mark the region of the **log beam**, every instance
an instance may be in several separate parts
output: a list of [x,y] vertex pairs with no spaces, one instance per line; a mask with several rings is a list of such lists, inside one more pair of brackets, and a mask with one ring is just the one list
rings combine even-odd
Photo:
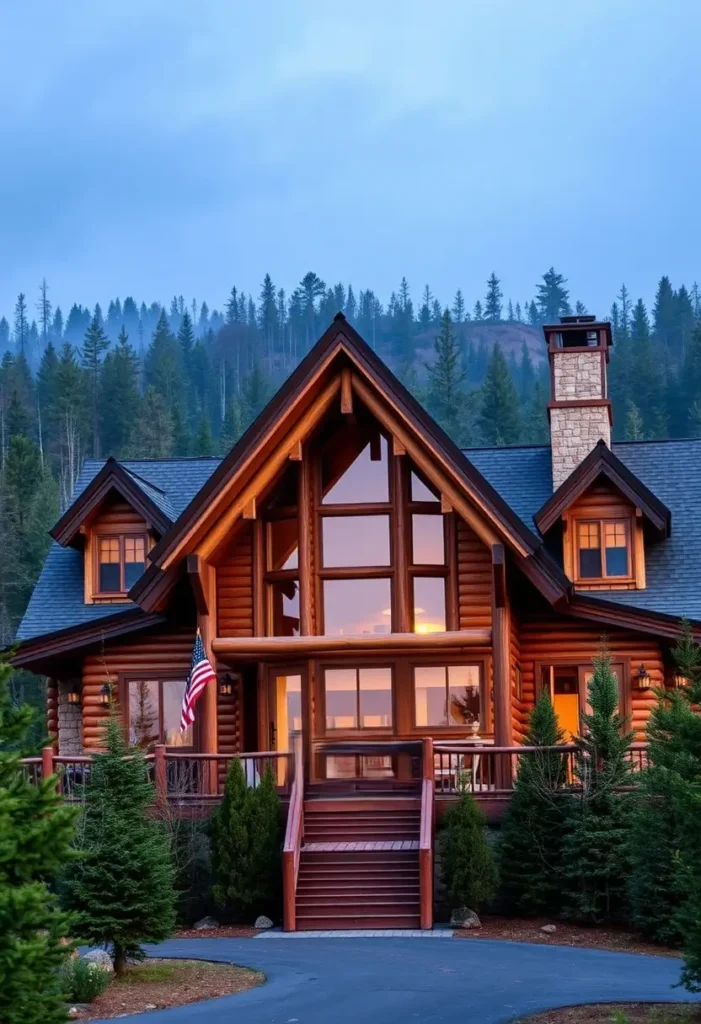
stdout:
[[329,652],[334,654],[362,652],[379,653],[443,649],[470,650],[476,647],[489,647],[492,641],[492,629],[475,628],[438,633],[425,634],[401,633],[334,636],[258,637],[217,637],[212,642],[213,653],[223,658],[253,655],[260,657],[286,655],[297,655]]

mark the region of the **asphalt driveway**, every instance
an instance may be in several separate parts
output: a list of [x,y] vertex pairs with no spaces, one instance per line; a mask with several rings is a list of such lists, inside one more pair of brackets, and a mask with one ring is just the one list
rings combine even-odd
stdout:
[[555,1007],[587,1002],[700,1000],[674,987],[679,978],[680,962],[676,959],[485,940],[377,939],[270,939],[262,940],[204,939],[172,940],[151,950],[159,956],[203,959],[251,966],[265,972],[269,981],[256,990],[203,1003],[137,1015],[128,1019],[143,1024],[352,1024],[503,1024],[527,1014]]

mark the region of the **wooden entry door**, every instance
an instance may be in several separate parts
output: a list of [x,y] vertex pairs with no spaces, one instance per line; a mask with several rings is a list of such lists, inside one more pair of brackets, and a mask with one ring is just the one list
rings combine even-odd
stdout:
[[268,749],[280,752],[293,752],[295,747],[295,738],[302,735],[302,672],[297,668],[276,668],[269,669],[267,702],[268,718]]
[[[541,686],[549,692],[560,726],[565,732],[565,741],[570,742],[581,733],[581,713],[590,711],[587,699],[587,688],[594,671],[591,665],[583,665],[575,663],[541,665]],[[625,685],[626,677],[623,663],[613,663],[610,669],[618,681],[619,701],[619,712],[623,717],[627,712]]]

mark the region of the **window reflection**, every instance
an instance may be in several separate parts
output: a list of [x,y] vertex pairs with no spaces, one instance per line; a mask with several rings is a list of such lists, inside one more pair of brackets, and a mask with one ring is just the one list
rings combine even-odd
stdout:
[[323,504],[368,503],[388,502],[389,498],[387,440],[383,437],[379,437],[379,460],[371,459],[371,446],[369,442],[339,477],[335,462],[326,458],[323,468]]
[[412,471],[410,479],[410,497],[412,501],[439,501],[438,495],[434,492],[425,484],[416,473]]
[[442,632],[446,630],[446,586],[444,577],[414,577],[413,581],[414,601],[414,633],[425,633]]
[[392,726],[392,669],[386,668],[325,669],[326,728],[330,730],[388,728]]
[[474,665],[462,666],[416,667],[414,671],[414,687],[415,721],[417,727],[468,727],[473,731],[478,731],[481,714],[480,683],[480,667]]
[[180,729],[180,713],[186,685],[185,680],[129,680],[128,687],[129,743],[148,749],[159,742],[171,747],[191,747],[193,743],[193,730],[191,725],[183,734]]
[[415,514],[412,517],[412,560],[415,565],[434,564],[441,565],[445,564],[444,528],[443,515]]
[[391,585],[388,577],[377,579],[362,579],[324,580],[323,585],[324,615],[324,635],[350,635],[387,633],[391,631]]
[[294,569],[298,568],[298,521],[295,517],[278,520],[272,520],[267,524],[268,540],[268,570]]
[[286,579],[270,584],[272,629],[272,636],[298,636],[300,632],[299,581]]
[[390,541],[389,516],[361,516],[322,517],[323,563],[324,567],[384,566],[390,564]]

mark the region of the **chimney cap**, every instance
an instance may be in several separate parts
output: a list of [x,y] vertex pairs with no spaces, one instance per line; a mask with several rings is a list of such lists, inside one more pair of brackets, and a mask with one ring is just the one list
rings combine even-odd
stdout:
[[596,323],[596,316],[592,314],[584,314],[582,315],[569,315],[560,317],[560,324],[581,324]]

